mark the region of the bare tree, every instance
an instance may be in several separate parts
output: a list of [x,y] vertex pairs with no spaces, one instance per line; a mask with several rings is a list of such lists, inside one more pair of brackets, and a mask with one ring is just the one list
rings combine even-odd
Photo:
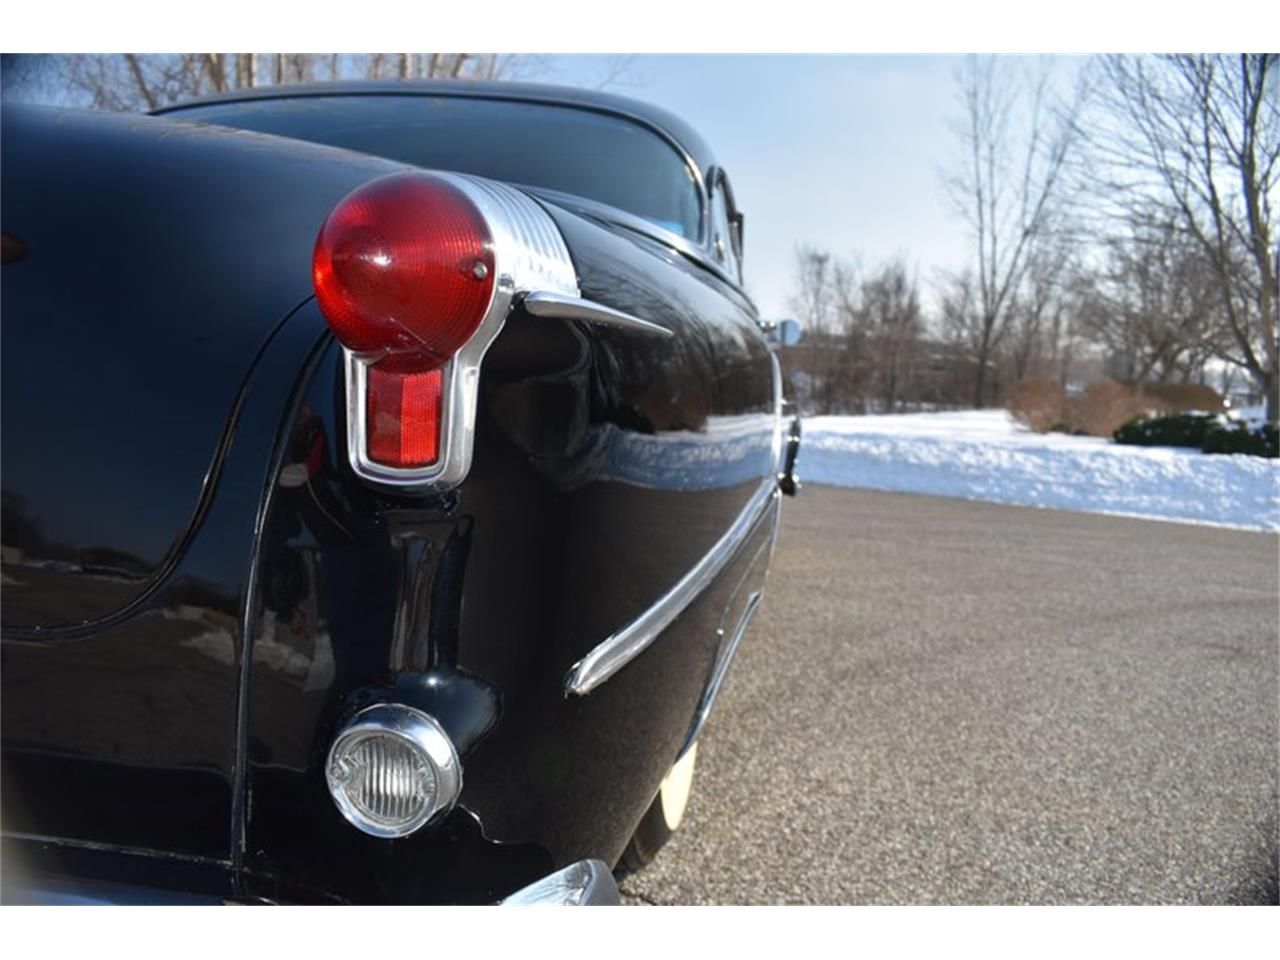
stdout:
[[1070,385],[1072,378],[1078,371],[1078,364],[1086,350],[1086,340],[1079,319],[1088,285],[1085,279],[1088,274],[1076,261],[1070,260],[1058,282],[1055,300],[1051,308],[1048,329],[1048,366],[1046,370],[1064,389]]
[[1109,123],[1100,125],[1093,139],[1099,166],[1114,189],[1108,196],[1129,216],[1153,197],[1160,198],[1181,231],[1195,241],[1212,270],[1226,338],[1218,348],[1221,358],[1246,370],[1264,396],[1270,423],[1280,415],[1280,350],[1277,343],[1277,255],[1273,219],[1280,182],[1280,54],[1241,54],[1150,57],[1109,56],[1102,63],[1107,82],[1104,92]]
[[923,319],[916,280],[902,256],[887,261],[860,285],[861,302],[857,311],[859,328],[865,331],[869,345],[868,362],[876,388],[880,409],[888,413],[894,412],[910,387],[915,371],[923,329]]
[[155,109],[187,98],[253,85],[253,73],[239,59],[246,55],[200,54],[142,55],[125,53],[36,56],[43,64],[39,83],[31,84],[31,89],[18,91],[20,96],[118,111],[142,111]]
[[123,111],[139,111],[148,110],[209,91],[212,80],[206,55],[185,55],[86,54],[49,57],[40,87],[52,89],[64,103],[66,98],[96,109]]
[[819,412],[831,412],[835,409],[837,388],[836,365],[833,359],[839,328],[833,259],[830,254],[809,246],[801,246],[795,253],[795,291],[788,304],[805,328],[808,345],[803,363],[802,380],[795,385],[800,389],[802,403],[815,406]]
[[239,89],[246,89],[255,87],[257,83],[257,55],[250,53],[235,54],[235,87]]
[[52,78],[62,72],[65,55],[40,55],[7,53],[0,55],[0,87],[7,98],[15,91],[22,92],[46,86]]
[[1190,379],[1201,374],[1209,358],[1222,349],[1222,334],[1213,271],[1199,247],[1170,220],[1161,223],[1152,216],[1131,225],[1128,232],[1109,239],[1104,267],[1097,272],[1081,305],[1080,322],[1093,341],[1108,350],[1112,375],[1128,381]]
[[627,85],[633,82],[630,78],[635,62],[635,55],[627,55],[615,54],[608,57],[599,79],[594,85],[596,89],[605,89],[611,86],[620,85]]
[[403,80],[422,78],[441,79],[496,80],[515,78],[540,71],[543,60],[537,56],[512,54],[436,53],[426,54],[403,53],[391,55],[375,54],[366,56],[363,72],[369,79],[381,79],[390,75]]
[[795,293],[790,297],[789,306],[798,315],[806,330],[818,336],[830,335],[835,332],[835,297],[832,278],[833,266],[831,254],[809,246],[800,246],[795,253]]
[[990,381],[994,359],[992,355],[1001,338],[1002,331],[993,331],[985,353],[982,348],[984,330],[977,279],[971,268],[960,273],[944,275],[939,282],[937,295],[939,304],[937,324],[950,361],[950,382],[945,392],[949,402],[974,403],[974,385],[978,379],[977,367],[980,362],[988,368],[983,374],[984,385]]
[[952,200],[972,231],[974,263],[965,292],[967,300],[962,324],[974,354],[973,405],[981,408],[988,400],[989,365],[1008,324],[1012,302],[1040,245],[1053,233],[1067,181],[1063,169],[1078,141],[1076,122],[1084,99],[1081,87],[1067,103],[1053,103],[1050,71],[1043,64],[1035,78],[1020,78],[1011,62],[991,57],[969,57],[958,77],[962,114],[953,127],[964,157],[954,174],[944,179]]
[[1028,260],[1024,281],[1011,302],[1009,329],[1005,353],[1011,380],[1018,381],[1028,377],[1051,375],[1057,367],[1063,339],[1069,329],[1067,296],[1063,281],[1070,261],[1070,246],[1064,242],[1039,244]]
[[546,58],[522,54],[375,54],[360,56],[303,53],[247,54],[206,53],[192,54],[127,54],[5,55],[6,96],[16,92],[21,99],[74,104],[114,111],[148,111],[203,95],[259,86],[260,73],[266,73],[265,81],[279,85],[358,77],[383,78],[505,79],[533,75],[546,68]]
[[201,54],[201,67],[204,74],[203,81],[212,92],[223,92],[229,89],[222,54],[212,53]]
[[831,291],[834,303],[834,328],[825,357],[831,383],[832,412],[864,413],[868,411],[873,358],[872,349],[873,335],[864,306],[863,287],[857,281],[858,267],[852,262],[834,259],[831,274]]
[[865,412],[869,368],[868,339],[855,267],[817,248],[802,246],[796,250],[795,287],[789,306],[806,328],[805,338],[800,346],[783,354],[784,371],[791,375],[804,403],[815,413]]

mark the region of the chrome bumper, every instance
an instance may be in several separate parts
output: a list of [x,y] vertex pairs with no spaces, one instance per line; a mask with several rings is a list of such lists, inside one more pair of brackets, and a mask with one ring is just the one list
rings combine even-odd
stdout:
[[521,889],[499,903],[503,906],[550,905],[567,906],[615,906],[620,904],[619,891],[610,869],[600,860],[589,859],[576,862]]
[[[213,905],[246,902],[232,896],[229,884],[224,893],[164,889],[92,878],[28,873],[7,862],[0,890],[0,904],[35,906],[70,905]],[[500,901],[499,905],[536,905],[540,904],[572,906],[620,905],[618,887],[608,866],[600,860],[589,859],[573,863],[522,888]],[[264,903],[268,901],[255,898],[249,902]]]

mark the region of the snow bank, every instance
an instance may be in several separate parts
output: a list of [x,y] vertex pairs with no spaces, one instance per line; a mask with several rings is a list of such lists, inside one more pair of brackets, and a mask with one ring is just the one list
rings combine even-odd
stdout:
[[1017,425],[1004,410],[851,417],[806,417],[797,471],[802,481],[1070,510],[1097,512],[1280,532],[1280,461],[1237,455],[1207,455],[1192,449],[1123,446],[1104,439],[1033,433]]

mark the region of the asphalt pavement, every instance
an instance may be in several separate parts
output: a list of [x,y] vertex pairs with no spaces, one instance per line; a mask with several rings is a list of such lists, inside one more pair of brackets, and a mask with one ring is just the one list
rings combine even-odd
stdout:
[[622,883],[625,902],[667,904],[1275,903],[1280,759],[1280,539],[1271,534],[811,485],[785,504],[782,528],[764,599],[702,737],[692,798],[682,828],[650,866]]

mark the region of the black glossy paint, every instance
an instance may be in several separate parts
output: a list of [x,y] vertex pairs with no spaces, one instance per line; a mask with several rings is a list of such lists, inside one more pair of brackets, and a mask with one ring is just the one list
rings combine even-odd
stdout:
[[[385,897],[446,902],[511,891],[460,891],[452,871],[420,870],[440,857],[438,836],[430,829],[394,844],[360,835],[343,822],[324,791],[321,760],[341,720],[376,698],[400,699],[436,715],[464,751],[463,810],[480,820],[489,839],[543,850],[555,866],[586,856],[615,860],[682,745],[712,663],[731,596],[772,528],[769,516],[721,579],[648,651],[587,698],[566,698],[563,684],[569,668],[594,645],[644,611],[713,545],[772,468],[770,358],[743,310],[696,273],[659,268],[648,251],[557,210],[586,293],[662,323],[680,334],[670,341],[513,314],[486,359],[473,472],[458,492],[432,501],[378,495],[352,476],[343,458],[341,381],[336,348],[320,364],[299,409],[289,455],[306,484],[276,488],[268,512],[260,561],[265,577],[284,579],[287,590],[264,584],[256,609],[248,727],[248,866],[277,874],[292,868],[347,897],[372,888]],[[725,453],[705,429],[723,417],[740,417],[759,431],[725,475],[702,471],[705,489],[687,489],[687,475],[676,469],[667,488],[614,479],[653,466],[625,460],[682,439],[704,457]]]
[[[116,198],[136,249],[151,249],[143,203],[167,170],[195,165],[215,179],[231,154],[260,158],[264,180],[292,169],[293,184],[274,183],[296,232],[256,251],[275,265],[244,277],[243,309],[223,328],[221,304],[191,303],[186,358],[208,337],[210,368],[185,384],[147,370],[146,340],[124,303],[147,302],[157,318],[166,311],[138,257],[120,277],[110,316],[142,345],[133,388],[192,412],[183,441],[155,448],[156,470],[133,475],[139,488],[113,498],[131,470],[111,453],[111,433],[143,435],[123,397],[104,392],[102,483],[76,479],[40,516],[66,525],[79,559],[53,569],[44,609],[4,586],[4,831],[196,857],[240,898],[377,902],[489,902],[565,863],[588,856],[615,861],[683,743],[719,645],[762,575],[774,517],[765,515],[735,560],[653,646],[588,697],[566,697],[563,684],[570,665],[653,603],[718,540],[758,486],[775,473],[772,362],[742,294],[672,251],[552,207],[588,297],[668,326],[677,336],[667,340],[513,313],[484,361],[473,471],[458,490],[435,498],[388,495],[359,482],[346,463],[340,357],[312,301],[303,303],[311,237],[299,253],[304,220],[372,171],[375,162],[302,145],[290,164],[288,142],[174,134],[180,153],[159,164],[150,155],[170,148],[148,121],[72,121],[77,136],[128,155],[150,173]],[[465,773],[461,803],[441,822],[397,842],[368,838],[343,821],[324,788],[323,759],[338,725],[359,707],[380,698],[408,702],[434,713],[459,745]],[[55,422],[36,377],[8,359],[29,342],[11,331],[14,314],[42,309],[55,272],[11,289],[9,273],[100,223],[101,209],[61,209],[61,232],[35,229],[55,192],[11,223],[9,198],[42,181],[35,167],[10,166],[10,128],[5,129],[3,229],[30,244],[30,258],[4,267],[5,577],[41,567],[10,549],[10,491],[34,503]],[[149,524],[153,544],[128,587],[104,598],[82,555],[92,538],[73,517],[92,507],[118,511],[117,525]],[[209,204],[210,236],[189,241],[227,285],[241,280],[228,261],[246,255],[236,216]],[[94,338],[69,340],[62,355],[75,373],[92,367]],[[74,275],[62,280],[70,316],[93,300]],[[55,618],[70,603],[101,619],[80,628]],[[45,843],[28,842],[26,856],[60,869]],[[33,120],[24,142],[64,144]],[[171,265],[182,288],[183,240],[174,236]],[[146,494],[186,506],[144,510]],[[100,544],[127,552],[125,535]],[[124,178],[125,158],[104,168]]]
[[318,224],[341,196],[363,181],[400,167],[352,154],[249,134],[135,117],[5,106],[3,110],[3,232],[22,241],[26,255],[3,266],[4,357],[0,413],[6,453],[3,482],[4,562],[24,569],[5,590],[5,633],[65,630],[98,622],[136,600],[171,572],[209,501],[251,365],[283,317],[311,295],[310,256]]
[[2,429],[3,455],[3,654],[4,829],[229,858],[242,614],[258,512],[273,446],[296,379],[319,331],[280,324],[310,293],[309,251],[318,221],[344,192],[393,166],[323,148],[142,118],[4,107],[1,206],[4,232],[21,239],[28,253],[3,267]]

